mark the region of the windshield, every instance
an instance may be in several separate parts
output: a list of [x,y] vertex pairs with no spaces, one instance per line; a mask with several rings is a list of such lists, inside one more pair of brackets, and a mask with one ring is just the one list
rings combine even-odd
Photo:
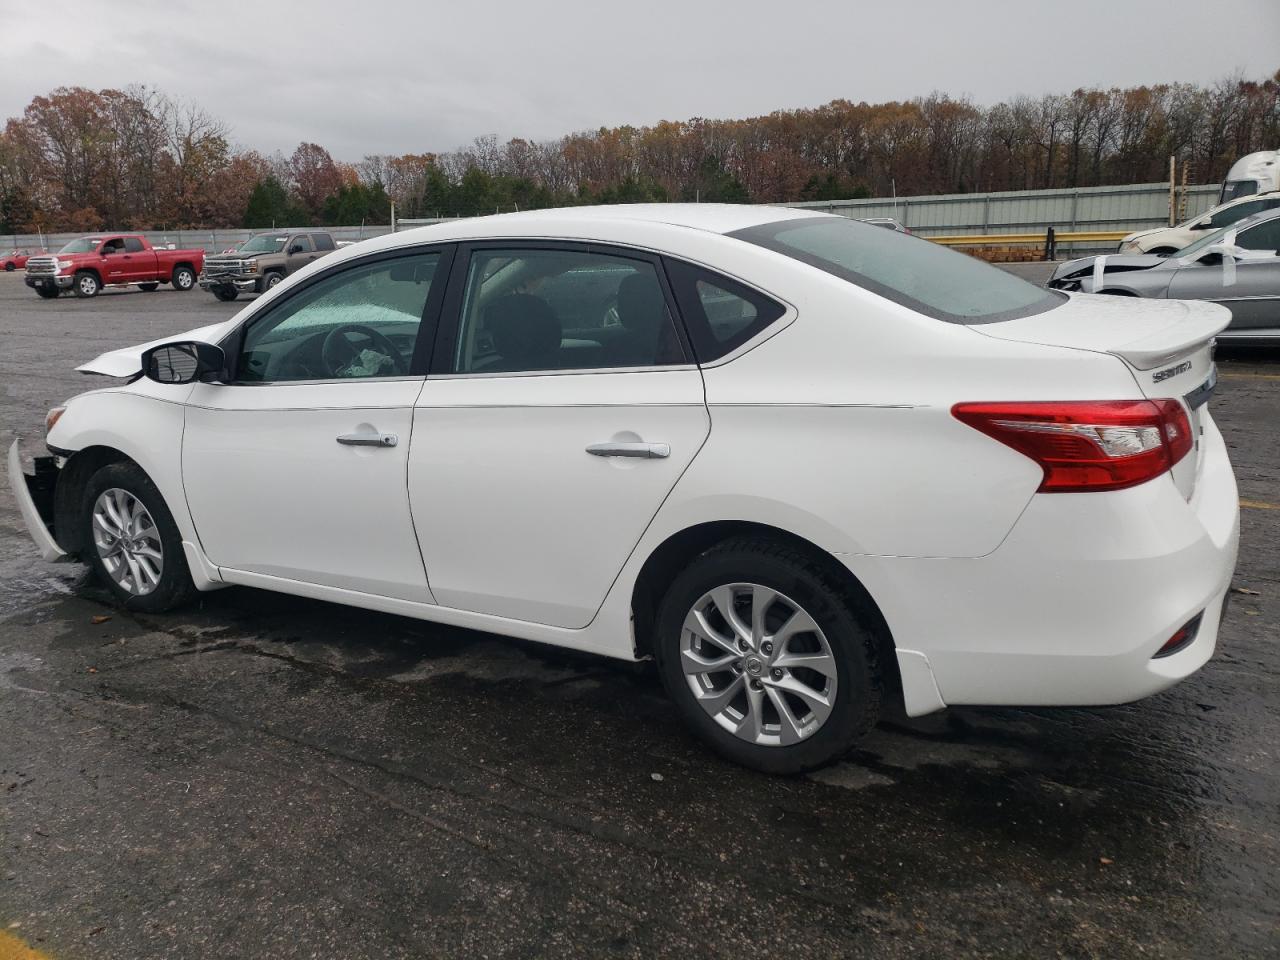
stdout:
[[1194,257],[1209,246],[1222,240],[1228,232],[1238,229],[1239,224],[1233,224],[1211,232],[1171,255],[1169,259],[1176,259],[1190,256]]
[[265,234],[252,237],[238,248],[238,253],[276,253],[282,251],[287,240],[287,236],[282,236]]
[[89,253],[94,252],[102,241],[102,238],[92,237],[88,237],[71,241],[61,248],[60,253]]
[[995,322],[1042,312],[1063,303],[1061,295],[1046,290],[974,258],[923,239],[843,217],[807,217],[774,222],[738,231],[728,235],[787,255],[935,319],[958,323]]
[[1222,189],[1220,199],[1221,203],[1258,193],[1258,180],[1238,180],[1225,182]]

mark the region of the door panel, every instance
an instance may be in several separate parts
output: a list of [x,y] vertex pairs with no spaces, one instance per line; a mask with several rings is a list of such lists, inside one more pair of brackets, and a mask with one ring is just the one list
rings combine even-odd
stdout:
[[[182,451],[183,478],[189,507],[202,545],[210,560],[219,566],[404,599],[430,602],[431,598],[410,515],[405,480],[414,402],[422,386],[421,378],[340,383],[245,386],[198,384],[190,397]],[[337,442],[340,435],[395,434],[395,446],[357,446]]]
[[[428,379],[418,403],[409,458],[409,496],[435,600],[444,606],[568,628],[587,626],[656,511],[708,436],[709,426],[700,371],[693,369]],[[666,444],[670,455],[652,458],[595,456],[586,452],[589,444],[608,443]]]
[[1181,299],[1202,299],[1221,304],[1230,310],[1233,318],[1229,329],[1233,331],[1280,327],[1280,258],[1256,261],[1242,260],[1235,264],[1234,283],[1226,285],[1227,272],[1222,265],[1193,264],[1179,269],[1170,285],[1167,297]]

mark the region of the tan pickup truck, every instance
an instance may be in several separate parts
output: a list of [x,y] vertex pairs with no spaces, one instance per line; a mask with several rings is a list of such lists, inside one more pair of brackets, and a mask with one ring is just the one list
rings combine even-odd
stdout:
[[199,280],[200,288],[211,291],[221,301],[234,301],[241,292],[261,293],[273,287],[287,276],[314,260],[337,248],[333,238],[328,232],[285,230],[261,233],[252,237],[233,252],[207,256]]

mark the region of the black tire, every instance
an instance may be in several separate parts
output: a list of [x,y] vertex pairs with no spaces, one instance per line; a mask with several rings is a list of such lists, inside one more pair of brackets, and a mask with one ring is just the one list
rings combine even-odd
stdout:
[[259,293],[264,293],[275,287],[284,280],[284,275],[279,272],[274,271],[266,273],[261,281]]
[[101,289],[101,281],[94,273],[87,271],[81,271],[74,276],[73,289],[78,298],[91,298],[97,296]]
[[153,292],[157,290],[159,286],[159,282],[147,282],[138,284],[139,289],[144,292]]
[[[152,613],[164,612],[190,600],[196,593],[183,550],[181,536],[159,490],[141,468],[132,462],[116,462],[103,467],[91,476],[85,488],[81,504],[82,541],[84,545],[83,558],[119,603],[129,609]],[[161,539],[163,560],[159,582],[149,594],[133,595],[115,582],[108,572],[95,545],[93,525],[93,508],[102,492],[112,488],[122,489],[140,500],[151,515]]]
[[12,262],[7,262],[4,268],[6,272],[14,272],[17,266]]
[[38,287],[34,288],[39,297],[46,299],[55,299],[60,295],[60,291],[56,288]]
[[230,302],[236,300],[238,296],[238,289],[228,286],[215,286],[210,288],[217,300],[224,302]]
[[[845,755],[878,721],[883,688],[877,627],[880,622],[864,597],[834,577],[812,557],[782,542],[742,537],[720,544],[697,557],[672,582],[661,602],[655,624],[654,653],[665,688],[695,732],[721,755],[742,765],[770,774],[795,774],[821,767]],[[835,662],[837,685],[831,712],[822,726],[806,738],[787,746],[769,746],[748,742],[720,726],[697,702],[680,663],[680,642],[684,620],[698,599],[717,586],[740,582],[755,583],[777,590],[805,609],[823,631]]]
[[191,267],[184,265],[180,265],[173,269],[171,277],[171,283],[175,290],[188,291],[194,288],[197,279],[194,271]]

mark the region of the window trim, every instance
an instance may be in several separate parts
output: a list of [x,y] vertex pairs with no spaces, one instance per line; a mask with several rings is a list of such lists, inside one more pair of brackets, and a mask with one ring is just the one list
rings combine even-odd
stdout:
[[[1033,316],[1059,307],[1069,299],[1066,294],[1055,290],[1044,290],[1045,297],[1025,307],[977,316],[958,314],[935,307],[869,277],[800,250],[784,246],[775,239],[777,234],[804,225],[822,223],[827,217],[799,218],[795,217],[763,223],[725,234],[729,238],[736,239],[773,252],[842,280],[859,289],[883,298],[923,316],[961,326],[977,326]],[[932,243],[923,237],[897,234],[905,242]],[[884,229],[870,225],[874,229]]]
[[[280,294],[262,309],[255,311],[219,342],[228,361],[228,379],[225,385],[247,387],[286,386],[302,384],[351,384],[424,378],[431,360],[432,350],[440,324],[441,310],[452,275],[452,270],[457,243],[447,242],[398,247],[330,264]],[[378,377],[267,381],[242,381],[237,379],[242,348],[249,328],[275,312],[317,284],[344,272],[379,262],[434,254],[441,256],[437,269],[441,282],[433,278],[420,323],[419,331],[407,374]]]
[[[587,240],[562,240],[510,237],[459,242],[452,266],[446,298],[437,327],[435,343],[427,376],[431,379],[460,379],[651,372],[696,369],[697,363],[686,326],[663,265],[663,255],[655,251]],[[472,256],[478,251],[507,249],[548,250],[590,254],[645,262],[653,266],[686,361],[682,364],[674,364],[625,367],[568,368],[549,370],[519,371],[480,371],[459,373],[452,370],[453,357],[462,323],[461,313]]]

